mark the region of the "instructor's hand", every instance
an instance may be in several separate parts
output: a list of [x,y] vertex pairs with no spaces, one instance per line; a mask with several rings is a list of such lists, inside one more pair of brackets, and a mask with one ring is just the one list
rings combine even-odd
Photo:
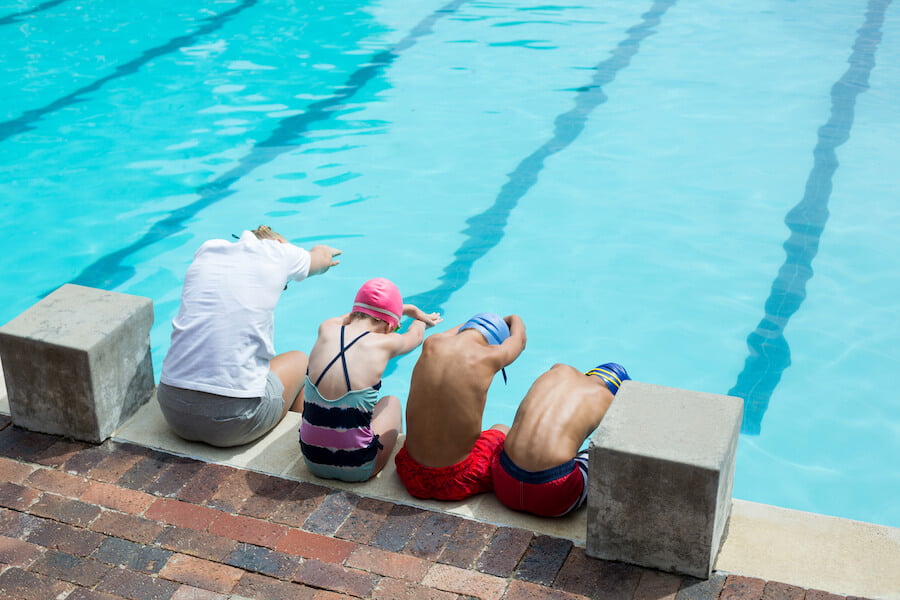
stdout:
[[336,257],[342,254],[342,251],[325,245],[315,245],[310,251],[311,263],[309,273],[310,276],[321,274],[326,272],[333,266],[338,265],[340,261],[335,260]]

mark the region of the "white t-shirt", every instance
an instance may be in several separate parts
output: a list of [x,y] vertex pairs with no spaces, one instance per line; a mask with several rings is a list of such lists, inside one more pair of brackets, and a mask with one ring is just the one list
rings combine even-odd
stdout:
[[288,280],[300,281],[308,276],[310,265],[310,252],[291,244],[259,239],[250,231],[244,231],[239,241],[213,240],[205,242],[198,250],[185,276],[179,312],[174,320],[170,347],[163,364],[161,382],[171,386],[226,396],[245,398],[263,395],[270,361],[274,356],[274,308]]

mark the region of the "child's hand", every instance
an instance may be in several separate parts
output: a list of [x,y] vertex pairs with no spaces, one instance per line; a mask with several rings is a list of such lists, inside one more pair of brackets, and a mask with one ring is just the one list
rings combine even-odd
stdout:
[[403,315],[423,322],[427,327],[431,327],[443,321],[443,320],[439,313],[435,312],[436,313],[427,314],[416,306],[411,304],[403,304]]
[[426,328],[431,327],[437,324],[442,322],[443,320],[439,313],[435,312],[430,314],[422,314],[418,319],[426,324]]

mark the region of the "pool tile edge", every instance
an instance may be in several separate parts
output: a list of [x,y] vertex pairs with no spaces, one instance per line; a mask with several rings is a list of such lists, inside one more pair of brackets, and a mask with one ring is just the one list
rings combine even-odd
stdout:
[[733,499],[732,513],[726,537],[716,563],[717,570],[846,595],[885,600],[900,600],[900,529]]

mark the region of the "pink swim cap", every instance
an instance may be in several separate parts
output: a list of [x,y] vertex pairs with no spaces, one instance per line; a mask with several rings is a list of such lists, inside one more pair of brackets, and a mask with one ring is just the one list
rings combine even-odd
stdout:
[[360,312],[389,323],[394,328],[398,327],[403,309],[403,301],[399,290],[394,283],[384,278],[376,278],[368,281],[360,288],[356,295],[353,306],[353,311]]

